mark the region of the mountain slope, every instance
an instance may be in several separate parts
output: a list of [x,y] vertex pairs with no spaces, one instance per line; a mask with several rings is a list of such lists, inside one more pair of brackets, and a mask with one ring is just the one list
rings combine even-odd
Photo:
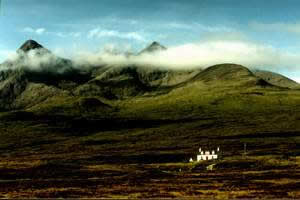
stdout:
[[159,43],[155,41],[152,43],[151,44],[141,51],[140,52],[138,55],[141,55],[147,53],[153,53],[161,51],[167,50],[167,48]]
[[156,67],[148,66],[150,67],[142,66],[120,66],[118,67],[109,67],[100,69],[96,77],[85,84],[78,87],[75,91],[76,95],[90,96],[94,95],[96,96],[100,96],[111,99],[131,98],[136,96],[140,96],[146,94],[157,94],[166,92],[170,90],[174,87],[180,84],[187,82],[197,74],[201,70],[177,70],[163,69]]
[[[81,68],[75,67],[73,62],[69,60],[57,57],[41,45],[34,41],[29,40],[22,45],[18,51],[20,55],[16,60],[6,62],[0,66],[6,70],[0,71],[0,109],[5,110],[9,110],[27,108],[47,102],[47,106],[51,106],[49,102],[55,102],[56,96],[61,103],[65,97],[70,102],[76,102],[80,97],[89,98],[105,98],[111,100],[117,100],[134,99],[142,97],[148,97],[150,98],[170,93],[174,94],[179,91],[183,91],[187,90],[195,85],[202,90],[210,89],[217,90],[226,88],[226,90],[237,91],[241,88],[245,90],[256,87],[261,88],[275,88],[276,84],[270,83],[264,79],[253,73],[247,68],[243,66],[235,64],[222,64],[209,67],[203,70],[199,69],[189,70],[179,70],[163,68],[156,66],[139,66],[135,65],[129,66],[111,66],[107,65],[96,67],[85,66]],[[155,41],[147,48],[142,52],[153,52],[167,49]],[[38,67],[31,63],[31,56],[35,51],[40,52],[33,59],[47,61],[39,63]]]
[[0,111],[3,110],[8,110],[12,109],[12,102],[25,90],[27,83],[28,85],[28,80],[25,78],[24,73],[21,69],[17,71],[12,71],[0,72]]
[[35,41],[29,40],[24,43],[17,51],[18,55],[16,59],[7,61],[0,65],[0,110],[6,110],[26,108],[26,107],[37,104],[52,96],[58,95],[65,90],[69,92],[80,84],[86,82],[90,79],[90,75],[79,70],[73,67],[72,61],[58,57],[53,54]]
[[139,95],[144,93],[150,90],[150,88],[140,80],[137,73],[136,68],[130,67],[112,67],[104,71],[99,75],[85,84],[81,85],[75,90],[75,94],[81,96],[101,96],[110,99],[119,99],[131,97]]
[[201,72],[196,76],[196,79],[206,82],[221,80],[226,81],[239,80],[252,78],[254,77],[251,71],[245,67],[241,65],[233,64],[220,64],[210,67],[209,67]]
[[33,40],[27,40],[18,50],[18,52],[23,51],[21,52],[27,53],[31,51],[32,50],[39,50],[44,49],[44,50],[49,52],[49,50],[45,49],[42,45]]
[[199,73],[193,80],[196,81],[201,81],[207,84],[218,84],[241,85],[245,85],[245,87],[258,86],[266,87],[269,86],[271,87],[273,85],[257,77],[247,68],[241,65],[233,64],[220,64],[210,67],[209,67]]
[[254,76],[256,76],[274,85],[282,87],[293,88],[299,87],[300,85],[296,82],[280,74],[268,71],[256,70],[252,72],[256,75]]

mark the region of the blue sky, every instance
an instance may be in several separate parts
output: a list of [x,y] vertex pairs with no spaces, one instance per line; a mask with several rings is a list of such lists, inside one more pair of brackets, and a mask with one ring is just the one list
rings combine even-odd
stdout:
[[[91,51],[96,50],[108,44],[116,44],[136,50],[141,49],[154,40],[160,42],[166,46],[183,45],[189,43],[200,43],[209,39],[222,40],[238,40],[278,49],[282,54],[286,53],[300,55],[298,48],[300,44],[300,0],[294,0],[251,0],[247,1],[235,0],[106,0],[2,0],[2,5],[0,17],[0,61],[4,60],[10,52],[14,51],[26,40],[30,38],[36,40],[53,51],[62,52],[67,56],[72,51],[87,49]],[[300,80],[300,61],[298,71],[297,66],[284,68],[286,66],[297,65],[297,63],[287,63],[289,59],[284,59],[283,66],[274,70]]]

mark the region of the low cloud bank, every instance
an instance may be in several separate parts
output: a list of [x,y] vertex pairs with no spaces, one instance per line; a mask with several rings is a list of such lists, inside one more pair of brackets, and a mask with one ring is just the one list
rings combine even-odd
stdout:
[[48,50],[44,49],[36,49],[30,51],[26,53],[22,51],[19,51],[15,53],[10,53],[7,60],[1,65],[0,66],[0,71],[7,70],[28,69],[28,70],[37,71],[47,71],[57,73],[63,73],[72,65],[66,65],[68,64],[66,61],[51,53]]
[[[300,61],[300,53],[296,53],[284,52],[271,46],[268,46],[248,41],[238,40],[209,40],[196,43],[192,43],[168,48],[168,50],[149,53],[145,53],[140,55],[127,53],[128,48],[112,46],[109,49],[105,48],[98,52],[80,51],[71,52],[71,59],[74,63],[73,67],[81,68],[85,67],[109,65],[110,66],[135,65],[159,67],[165,68],[180,69],[205,68],[216,64],[227,63],[234,63],[243,65],[251,69],[261,69],[274,71],[287,70],[295,71],[300,70],[296,67]],[[10,55],[6,64],[0,66],[0,70],[4,70],[10,68],[15,68],[26,67],[32,70],[39,70],[48,69],[52,66],[57,66],[52,70],[63,74],[65,67],[58,68],[57,65],[62,65],[60,58],[50,53],[39,52],[42,50],[33,50],[26,54],[18,53]],[[14,65],[7,65],[7,63],[14,63]]]
[[281,70],[282,68],[286,69],[295,70],[297,69],[297,64],[300,63],[300,54],[294,54],[281,51],[271,46],[267,46],[245,41],[228,41],[216,40],[214,41],[208,41],[192,44],[188,44],[172,47],[167,50],[134,56],[129,56],[125,53],[112,53],[104,51],[94,52],[78,52],[74,54],[73,58],[76,63],[91,65],[132,65],[132,64],[136,65],[155,66],[159,67],[180,69],[205,68],[216,64],[227,63],[234,63],[243,65],[252,69]]

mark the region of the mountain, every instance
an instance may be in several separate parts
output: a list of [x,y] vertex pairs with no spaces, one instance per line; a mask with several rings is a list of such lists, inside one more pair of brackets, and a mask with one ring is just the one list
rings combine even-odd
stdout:
[[0,111],[3,110],[9,110],[13,109],[12,103],[25,89],[27,84],[27,80],[24,76],[24,72],[16,70],[18,71],[0,71]]
[[[32,40],[28,40],[17,50],[21,54],[17,59],[3,63],[0,67],[7,69],[0,72],[0,109],[5,110],[10,110],[27,108],[48,102],[47,105],[49,105],[48,99],[54,99],[58,97],[61,99],[66,98],[72,101],[72,104],[81,98],[102,98],[110,100],[123,100],[141,97],[154,97],[170,93],[175,93],[179,89],[183,91],[195,84],[205,88],[213,86],[222,88],[226,86],[234,90],[237,86],[245,89],[259,87],[265,88],[268,87],[282,86],[283,79],[290,84],[294,82],[277,74],[281,79],[271,79],[261,75],[263,72],[252,72],[247,68],[243,66],[235,64],[222,64],[209,67],[205,69],[184,70],[180,70],[161,68],[154,66],[140,66],[136,65],[126,66],[111,66],[107,65],[95,67],[82,66],[82,67],[75,66],[72,61],[62,58],[56,56],[37,42]],[[156,42],[154,42],[142,51],[142,53],[160,51],[167,49]],[[42,53],[32,57],[27,55],[31,51],[37,51]]]
[[163,46],[159,43],[155,41],[154,42],[141,51],[138,55],[144,54],[147,53],[152,53],[162,51],[167,50],[167,48]]
[[[209,66],[204,69],[179,70],[150,66],[128,65],[76,66],[72,61],[57,57],[50,52],[34,55],[45,47],[29,41],[17,59],[4,62],[0,67],[0,198],[96,198],[180,198],[187,196],[208,198],[215,197],[222,199],[263,197],[270,198],[300,198],[298,177],[300,166],[299,160],[300,128],[300,89],[281,87],[274,81],[249,70],[246,66],[228,63]],[[199,147],[209,150],[220,148],[221,159],[196,163],[189,163],[190,158],[194,159],[199,152]],[[206,170],[212,166],[212,171]]]
[[19,49],[19,51],[28,52],[32,50],[41,49],[45,49],[44,47],[35,41],[33,40],[27,40]]
[[[7,61],[0,65],[0,76],[0,110],[11,110],[23,108],[40,103],[50,97],[57,95],[70,93],[72,89],[78,85],[83,83],[90,79],[90,75],[73,67],[72,61],[65,59],[56,56],[46,49],[43,46],[32,40],[28,40],[17,50],[18,56],[16,59]],[[28,55],[28,53],[33,53],[32,55]]]
[[17,51],[17,52],[21,58],[21,56],[25,56],[29,53],[32,53],[34,50],[34,55],[37,56],[43,56],[49,54],[51,55],[51,52],[47,49],[42,46],[42,45],[37,42],[33,40],[27,40],[26,42],[21,45],[21,46]]
[[282,87],[291,88],[296,88],[300,86],[297,82],[290,79],[280,74],[268,71],[256,70],[253,72],[255,75],[255,76],[259,77],[264,80],[274,85]]
[[51,71],[56,73],[57,72],[61,73],[66,70],[68,70],[73,67],[72,66],[72,61],[67,59],[61,58],[55,55],[50,51],[37,42],[32,40],[27,40],[26,42],[22,44],[20,48],[17,50],[17,54],[15,58],[13,60],[9,60],[1,64],[1,68],[10,69],[24,69],[28,71],[47,71],[50,73]]
[[111,67],[104,70],[94,78],[86,83],[80,86],[75,90],[75,94],[82,96],[101,96],[110,99],[119,99],[131,97],[135,96],[140,95],[151,89],[140,80],[136,68],[132,67]]

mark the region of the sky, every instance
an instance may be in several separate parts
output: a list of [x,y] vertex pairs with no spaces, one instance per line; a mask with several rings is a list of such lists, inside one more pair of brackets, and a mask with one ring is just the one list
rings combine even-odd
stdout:
[[[116,46],[125,50],[137,51],[145,47],[153,41],[157,41],[167,47],[187,52],[198,51],[190,56],[199,57],[196,62],[201,62],[201,58],[206,59],[210,58],[220,62],[225,61],[241,64],[246,64],[253,68],[266,69],[281,73],[300,82],[300,21],[300,0],[294,0],[250,0],[246,1],[236,0],[95,0],[2,0],[0,15],[0,62],[2,62],[28,39],[34,39],[55,53],[67,57],[75,57],[77,52],[96,52],[100,49],[107,47]],[[172,55],[180,52],[174,50]]]

